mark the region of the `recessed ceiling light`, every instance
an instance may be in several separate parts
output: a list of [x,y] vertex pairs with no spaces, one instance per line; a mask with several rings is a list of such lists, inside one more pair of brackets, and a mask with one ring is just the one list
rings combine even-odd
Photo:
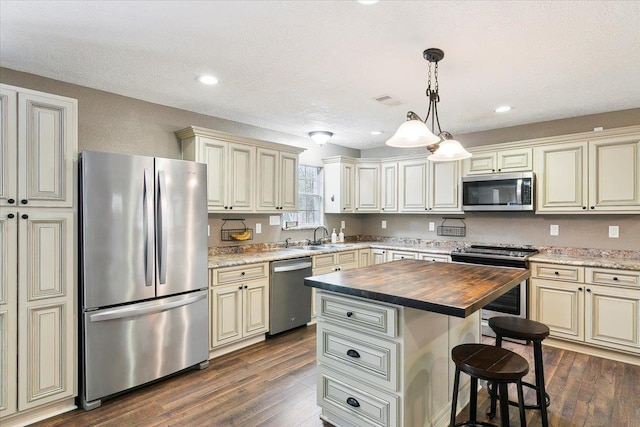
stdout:
[[510,106],[504,105],[506,106],[501,106],[495,109],[494,112],[498,113],[502,113],[510,111],[513,108]]
[[381,131],[371,131],[371,133],[370,131],[371,135],[380,135],[384,133]]
[[364,5],[368,5],[377,3],[380,0],[358,0],[358,2]]
[[197,77],[198,81],[204,84],[210,85],[214,85],[218,83],[218,79],[211,75],[202,75]]

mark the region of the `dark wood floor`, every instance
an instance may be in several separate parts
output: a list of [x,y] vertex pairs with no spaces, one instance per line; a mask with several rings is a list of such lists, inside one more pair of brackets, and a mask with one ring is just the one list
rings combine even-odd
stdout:
[[[320,411],[316,404],[315,326],[288,332],[246,349],[212,360],[208,368],[201,371],[190,371],[104,402],[100,408],[89,412],[77,410],[35,424],[41,426],[236,426],[320,427],[325,426],[319,419]],[[547,388],[552,400],[549,410],[550,422],[553,427],[625,427],[640,426],[640,367],[620,363],[576,353],[545,347],[544,352]],[[532,347],[506,342],[506,347],[520,354],[532,363]],[[479,414],[485,414],[489,404],[486,393],[483,389],[479,395]],[[540,426],[540,421],[536,411],[527,411],[528,426]],[[511,425],[518,425],[517,408],[511,408]],[[466,415],[466,408],[457,419],[463,420]],[[533,375],[529,374],[525,379],[532,383]],[[482,415],[481,420],[489,421]]]

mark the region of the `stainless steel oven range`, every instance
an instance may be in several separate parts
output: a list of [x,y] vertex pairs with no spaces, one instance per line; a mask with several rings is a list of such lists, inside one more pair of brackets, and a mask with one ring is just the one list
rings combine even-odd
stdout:
[[[528,258],[539,251],[533,248],[511,247],[502,247],[478,245],[472,245],[467,248],[458,249],[451,252],[451,261],[472,264],[511,267],[529,269]],[[490,336],[496,336],[487,324],[489,318],[496,316],[512,316],[528,318],[528,280],[526,280],[483,308],[481,314],[482,334]]]

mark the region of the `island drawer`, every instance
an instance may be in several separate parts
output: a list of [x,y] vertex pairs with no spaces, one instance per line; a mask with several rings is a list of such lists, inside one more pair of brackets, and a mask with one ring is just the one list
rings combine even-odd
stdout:
[[214,286],[227,284],[239,281],[259,279],[262,278],[267,278],[269,274],[269,263],[260,263],[258,264],[250,264],[238,266],[212,269],[211,285]]
[[317,292],[319,318],[328,321],[334,321],[346,326],[362,331],[379,334],[390,337],[397,337],[398,309],[394,307],[385,305],[378,303],[374,304],[358,298],[352,297],[340,296],[323,292]]
[[559,265],[553,264],[531,263],[532,275],[534,277],[547,279],[558,280],[573,282],[583,282],[584,278],[584,268],[579,266]]
[[586,268],[586,283],[597,284],[610,285],[625,286],[640,287],[640,272],[635,271],[595,268]]
[[398,374],[400,347],[399,343],[385,339],[378,338],[325,322],[321,321],[318,325],[317,336],[318,360],[319,362],[356,377],[368,383],[383,387],[398,392]]
[[385,427],[386,426],[398,426],[398,418],[399,398],[393,395],[366,385],[323,366],[318,366],[317,397],[318,405],[330,412],[345,420],[352,425],[361,425]]

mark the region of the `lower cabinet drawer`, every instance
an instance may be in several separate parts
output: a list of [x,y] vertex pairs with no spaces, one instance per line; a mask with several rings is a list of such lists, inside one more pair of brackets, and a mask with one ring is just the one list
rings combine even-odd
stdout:
[[342,375],[324,366],[318,366],[317,398],[319,406],[354,425],[379,426],[398,426],[399,397],[378,390]]
[[586,283],[610,285],[640,287],[640,272],[635,271],[619,270],[596,268],[586,268]]
[[400,343],[371,336],[336,325],[321,321],[317,325],[317,339],[318,361],[339,371],[347,373],[375,386],[379,386],[394,392],[398,391],[399,382],[398,378]]
[[317,309],[319,317],[332,321],[336,321],[346,326],[371,333],[376,333],[391,337],[397,337],[398,309],[390,306],[385,306],[381,304],[373,304],[361,299],[353,297],[345,297],[318,291],[319,300]]

